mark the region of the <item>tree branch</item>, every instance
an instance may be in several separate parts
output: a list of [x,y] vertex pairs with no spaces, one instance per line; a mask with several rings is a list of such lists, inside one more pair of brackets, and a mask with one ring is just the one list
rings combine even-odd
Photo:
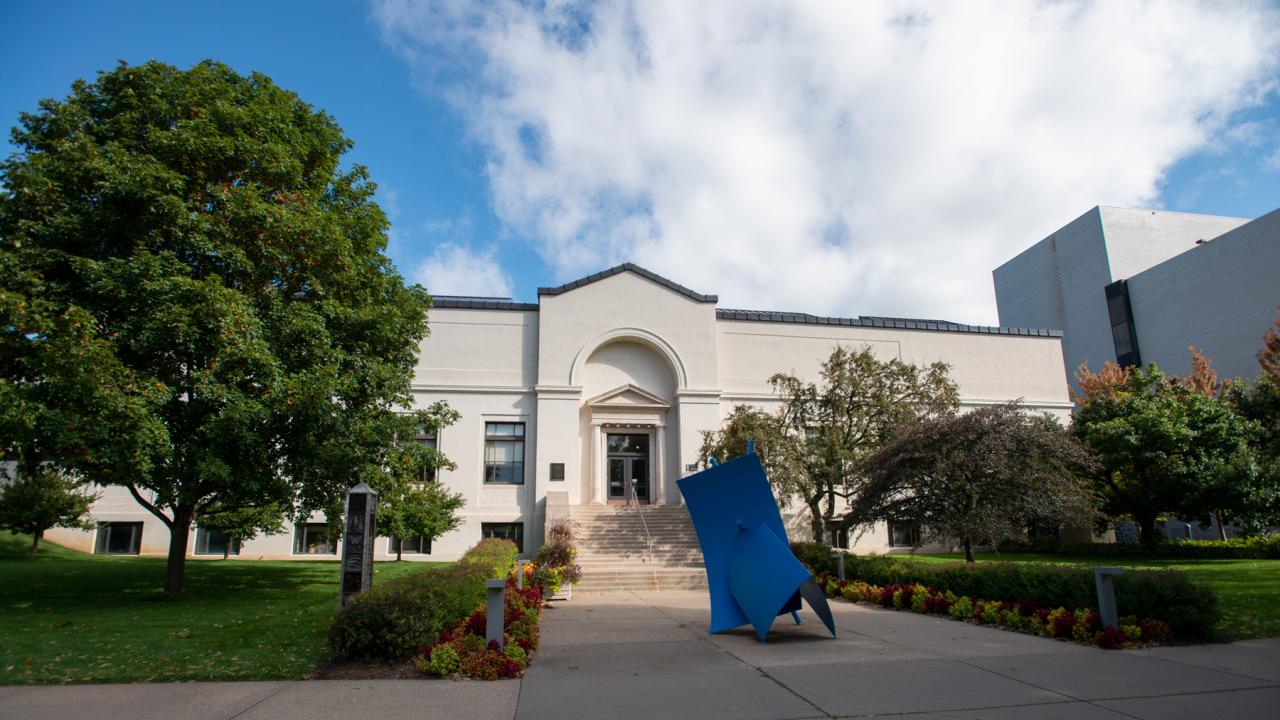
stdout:
[[146,509],[161,520],[171,531],[173,528],[173,520],[169,518],[156,506],[142,497],[136,486],[131,483],[126,486],[135,500]]

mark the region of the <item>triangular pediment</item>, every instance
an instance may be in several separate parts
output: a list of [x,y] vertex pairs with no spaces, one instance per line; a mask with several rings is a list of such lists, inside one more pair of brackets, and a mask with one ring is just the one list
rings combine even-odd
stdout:
[[657,395],[631,384],[625,384],[587,400],[587,405],[594,408],[668,409],[670,405],[662,398]]
[[670,291],[697,302],[715,304],[718,300],[717,296],[699,293],[639,266],[632,263],[625,263],[556,287],[540,287],[537,292],[539,296],[557,296],[622,273],[632,273]]

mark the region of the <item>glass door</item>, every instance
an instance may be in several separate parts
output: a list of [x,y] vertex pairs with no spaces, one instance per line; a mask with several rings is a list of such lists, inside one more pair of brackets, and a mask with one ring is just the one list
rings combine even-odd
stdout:
[[607,439],[607,488],[608,500],[615,503],[630,502],[648,503],[649,499],[649,436],[645,434],[608,434]]

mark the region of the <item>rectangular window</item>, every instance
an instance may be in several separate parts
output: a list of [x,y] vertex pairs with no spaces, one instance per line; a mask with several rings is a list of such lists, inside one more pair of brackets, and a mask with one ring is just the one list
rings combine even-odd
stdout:
[[332,555],[337,553],[337,534],[331,526],[326,523],[305,523],[296,525],[295,533],[294,554],[305,555]]
[[95,553],[113,555],[138,555],[140,550],[140,543],[142,532],[142,522],[101,522],[98,526],[95,547]]
[[[438,449],[438,441],[436,435],[426,433],[424,429],[420,427],[419,432],[415,438],[416,442],[425,447],[434,450]],[[424,468],[420,478],[422,482],[428,483],[436,481],[436,472],[434,468]]]
[[919,545],[919,525],[916,521],[890,521],[889,525],[890,547],[915,547]]
[[390,538],[389,550],[391,555],[402,554],[431,554],[431,539],[425,536],[420,535],[415,537],[402,539],[394,537]]
[[488,538],[492,537],[510,540],[516,545],[518,552],[523,553],[523,523],[482,523],[482,537]]
[[214,555],[218,556],[239,555],[239,541],[231,538],[222,532],[197,528],[195,551],[195,555]]
[[506,484],[523,484],[524,476],[524,423],[485,422],[485,462],[484,479],[485,483]]

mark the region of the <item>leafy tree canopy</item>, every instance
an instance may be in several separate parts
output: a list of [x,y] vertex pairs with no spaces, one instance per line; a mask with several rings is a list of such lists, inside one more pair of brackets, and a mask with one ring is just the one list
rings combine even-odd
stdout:
[[120,66],[91,82],[77,81],[65,100],[45,100],[11,132],[17,151],[0,166],[0,393],[22,409],[2,414],[4,443],[35,439],[41,452],[96,483],[122,485],[172,530],[166,592],[179,594],[189,526],[200,516],[276,505],[290,513],[340,509],[345,490],[362,479],[375,487],[387,476],[396,437],[412,436],[415,419],[395,411],[408,406],[410,381],[419,343],[425,336],[429,298],[421,287],[407,288],[385,255],[387,219],[373,200],[374,188],[364,168],[339,163],[352,144],[334,120],[258,73],[245,76],[209,60],[184,71],[158,62]]
[[852,524],[911,519],[920,523],[924,539],[963,545],[968,562],[973,562],[973,544],[1025,536],[1027,528],[1038,521],[1054,525],[1089,522],[1095,513],[1086,475],[1093,466],[1092,455],[1050,416],[1028,414],[1015,402],[956,415],[940,415],[908,425],[892,442],[868,458],[863,466],[868,479],[861,493],[854,500],[848,518]]
[[1156,542],[1155,521],[1162,513],[1175,513],[1184,517],[1206,519],[1211,513],[1234,510],[1247,503],[1253,475],[1247,440],[1257,430],[1253,423],[1233,412],[1229,404],[1213,388],[1222,388],[1203,366],[1187,378],[1168,378],[1153,364],[1141,369],[1120,368],[1109,363],[1097,374],[1082,366],[1076,374],[1082,391],[1075,398],[1080,407],[1074,418],[1073,433],[1097,455],[1101,465],[1097,479],[1104,512],[1113,517],[1134,519],[1143,543]]
[[709,456],[730,459],[745,452],[747,440],[755,440],[763,463],[781,503],[801,502],[809,511],[813,540],[825,542],[827,527],[843,509],[843,502],[857,497],[866,482],[859,463],[889,441],[902,426],[926,418],[952,412],[958,403],[958,390],[948,376],[949,367],[941,361],[922,368],[895,358],[881,361],[867,346],[855,351],[838,345],[821,366],[820,382],[806,382],[793,374],[777,373],[770,381],[783,403],[776,414],[739,406],[718,432],[703,435],[702,456],[704,463]]

